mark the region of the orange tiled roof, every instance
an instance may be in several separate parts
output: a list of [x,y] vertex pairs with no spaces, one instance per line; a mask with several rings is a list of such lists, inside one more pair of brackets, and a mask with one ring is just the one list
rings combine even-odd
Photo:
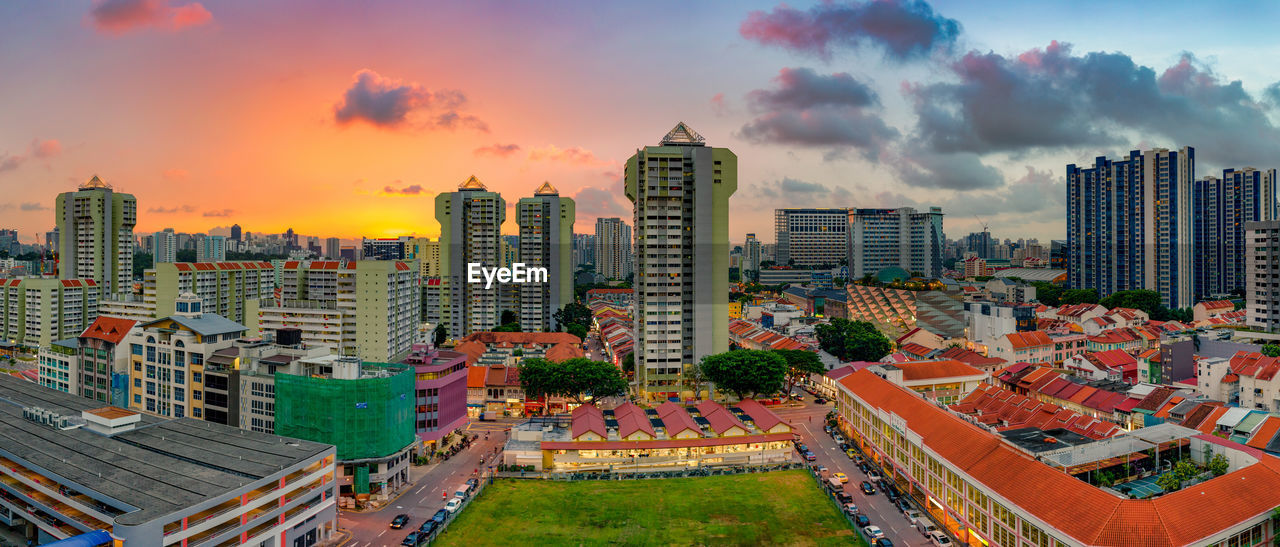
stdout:
[[1260,449],[1265,449],[1271,440],[1280,429],[1280,417],[1268,416],[1258,428],[1246,444],[1249,446]]
[[1205,301],[1198,303],[1207,310],[1215,310],[1229,308],[1234,308],[1234,304],[1228,300],[1217,300],[1213,301]]
[[973,376],[982,376],[983,372],[963,362],[955,360],[943,360],[941,361],[930,361],[908,362],[895,365],[902,370],[904,381],[930,380],[936,379]]
[[1042,346],[1052,344],[1052,341],[1046,332],[1037,330],[1035,331],[1012,333],[1005,335],[1014,350],[1022,349],[1037,346]]
[[79,336],[83,338],[93,338],[103,340],[118,345],[133,327],[137,322],[132,320],[100,316]]

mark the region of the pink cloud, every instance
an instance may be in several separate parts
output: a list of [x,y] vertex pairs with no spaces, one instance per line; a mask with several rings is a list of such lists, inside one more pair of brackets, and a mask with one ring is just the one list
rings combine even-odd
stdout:
[[520,145],[514,144],[492,144],[494,145],[485,146],[477,148],[472,152],[477,156],[509,157],[521,149]]
[[90,22],[101,32],[117,35],[148,27],[152,27],[175,31],[206,24],[212,20],[212,15],[199,1],[175,6],[170,0],[96,0],[89,16]]
[[613,166],[618,163],[613,160],[599,158],[592,151],[579,147],[562,148],[552,145],[534,149],[529,152],[529,160],[541,161],[543,160],[560,162],[578,166]]

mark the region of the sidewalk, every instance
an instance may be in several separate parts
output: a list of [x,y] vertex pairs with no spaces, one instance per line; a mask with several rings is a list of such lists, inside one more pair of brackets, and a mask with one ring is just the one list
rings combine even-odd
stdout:
[[342,509],[342,512],[347,513],[359,514],[368,513],[376,513],[381,511],[394,504],[399,498],[415,489],[418,485],[417,483],[442,462],[437,462],[420,466],[411,465],[409,469],[409,479],[407,483],[385,501],[378,501],[379,507],[375,508],[353,509]]

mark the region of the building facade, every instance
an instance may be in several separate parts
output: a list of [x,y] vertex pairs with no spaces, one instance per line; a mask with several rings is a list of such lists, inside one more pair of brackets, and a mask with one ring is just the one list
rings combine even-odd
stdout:
[[634,267],[632,250],[633,244],[631,227],[622,218],[598,218],[595,227],[595,261],[596,271],[609,279],[624,279],[631,275]]
[[1280,220],[1245,222],[1246,234],[1245,238],[1246,282],[1246,324],[1252,328],[1273,332],[1280,330],[1280,284],[1275,276],[1280,275]]
[[92,279],[31,278],[0,279],[0,338],[33,348],[45,346],[57,340],[75,337],[97,318],[100,293],[100,286]]
[[256,334],[260,299],[272,296],[275,285],[275,269],[270,262],[225,262],[167,263],[156,264],[155,268],[144,272],[142,301],[151,308],[151,317],[164,317],[176,312],[176,303],[181,294],[192,293],[203,300],[203,309],[210,313],[215,313],[248,327],[251,334]]
[[468,421],[467,404],[467,355],[458,351],[446,350],[423,345],[415,345],[409,356],[401,363],[413,367],[415,375],[415,431],[424,449],[429,452],[449,433],[466,426]]
[[1192,192],[1195,173],[1195,150],[1190,146],[1178,150],[1154,149],[1145,152],[1133,151],[1120,160],[1097,157],[1093,167],[1067,166],[1068,277],[1071,288],[1096,289],[1104,297],[1120,290],[1147,289],[1160,292],[1164,305],[1175,309],[1193,305],[1194,271],[1193,267],[1194,235]]
[[163,263],[171,263],[177,261],[176,254],[179,249],[179,243],[177,235],[171,227],[156,233],[152,235],[150,249],[153,261],[153,266]]
[[846,259],[848,251],[848,208],[795,208],[797,209],[775,209],[775,233],[777,245],[777,263],[784,265],[807,266],[834,266]]
[[1195,222],[1195,294],[1197,301],[1242,290],[1246,285],[1246,257],[1245,226],[1247,222],[1276,220],[1276,169],[1260,170],[1252,168],[1224,169],[1221,178],[1211,176],[1194,181],[1193,206]]
[[196,243],[196,260],[202,262],[214,262],[226,260],[226,238],[223,236],[209,235],[197,236]]
[[101,288],[103,296],[127,289],[132,279],[134,246],[133,230],[137,220],[137,202],[133,195],[114,192],[111,186],[95,176],[75,191],[58,194],[55,205],[56,227],[59,233],[59,274],[64,279],[93,279]]
[[637,332],[636,383],[641,395],[665,397],[680,394],[683,369],[706,355],[728,351],[728,200],[737,188],[737,157],[729,149],[706,146],[703,138],[681,122],[662,139],[658,146],[641,147],[626,163],[626,194],[633,204],[635,237],[637,242],[635,275]]
[[747,272],[756,272],[750,275],[757,275],[761,268],[761,243],[754,233],[747,233],[743,247],[742,262],[740,270],[741,280],[749,280]]
[[910,272],[933,278],[941,277],[942,267],[942,251],[945,241],[943,230],[943,214],[940,207],[930,207],[928,212],[919,212],[911,208],[885,209],[849,209],[847,215],[849,229],[848,264],[850,279],[857,279],[870,275],[875,275],[885,268],[898,267]]
[[571,198],[561,197],[549,182],[544,182],[535,192],[534,198],[520,198],[516,208],[517,223],[519,227],[519,261],[526,268],[544,268],[549,278],[541,282],[533,279],[516,284],[519,296],[519,320],[522,330],[528,332],[557,331],[559,326],[555,324],[552,315],[574,300],[572,254],[572,239],[575,216],[575,203]]
[[506,217],[506,202],[498,193],[490,191],[473,175],[462,183],[455,192],[444,192],[435,198],[435,216],[441,227],[440,248],[440,277],[446,279],[447,299],[444,303],[444,322],[451,338],[460,338],[472,332],[490,330],[499,325],[501,286],[496,282],[487,287],[483,282],[475,283],[469,282],[468,269],[470,264],[478,264],[486,268],[499,268],[503,263],[501,227]]

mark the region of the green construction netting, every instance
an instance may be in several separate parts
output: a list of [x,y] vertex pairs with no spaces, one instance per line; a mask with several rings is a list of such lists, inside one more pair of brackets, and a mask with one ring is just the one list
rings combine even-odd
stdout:
[[353,487],[356,494],[366,494],[370,492],[369,477],[369,467],[366,465],[358,465],[355,469],[355,476],[353,482]]
[[277,373],[275,377],[275,434],[335,445],[338,460],[353,460],[385,457],[413,442],[415,437],[414,374],[408,370],[390,376],[344,380]]

